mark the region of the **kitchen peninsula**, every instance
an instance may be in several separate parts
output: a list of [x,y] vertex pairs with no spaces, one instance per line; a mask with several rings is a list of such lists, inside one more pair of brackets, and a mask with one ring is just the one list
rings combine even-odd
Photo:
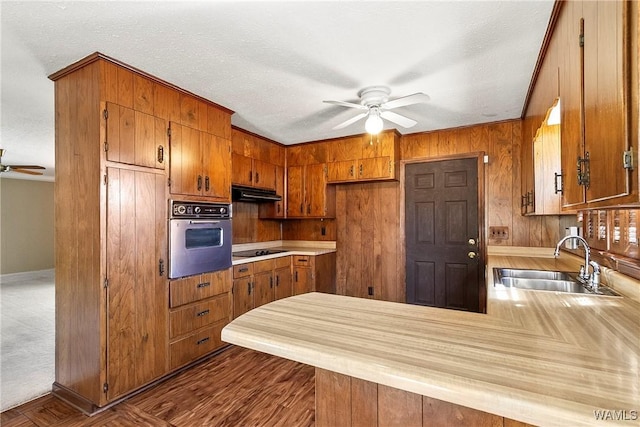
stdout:
[[[593,425],[599,416],[607,420],[607,425],[636,425],[640,408],[640,385],[638,367],[640,357],[640,304],[632,298],[591,296],[492,287],[489,282],[487,315],[316,293],[294,296],[258,308],[236,319],[222,330],[224,341],[316,367],[316,425],[350,425],[365,419],[379,425],[399,422],[405,425],[419,425],[447,411],[429,411],[446,404],[456,410],[447,413],[452,417],[472,413],[507,421],[519,425],[514,420],[537,425]],[[574,268],[563,259],[495,256],[490,258],[489,266],[565,270]]]

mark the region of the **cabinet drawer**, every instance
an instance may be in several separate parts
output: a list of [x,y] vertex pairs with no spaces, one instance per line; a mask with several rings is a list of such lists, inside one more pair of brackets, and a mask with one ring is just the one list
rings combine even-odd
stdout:
[[274,269],[276,269],[286,267],[290,267],[291,263],[291,256],[287,256],[283,257],[280,257],[275,259],[275,265]]
[[202,327],[220,321],[228,321],[230,308],[230,294],[226,293],[214,297],[204,302],[193,304],[176,310],[170,313],[170,338],[172,339],[178,336],[185,334]]
[[221,322],[200,330],[186,337],[176,341],[170,344],[170,367],[172,370],[188,363],[222,346],[221,335],[221,331],[227,322]]
[[230,269],[213,273],[208,273],[176,280],[170,282],[170,307],[175,307],[224,293],[229,292],[231,288],[231,284]]
[[242,264],[236,265],[233,268],[233,278],[239,278],[249,276],[254,273],[253,272],[253,264],[255,263],[246,263]]
[[293,265],[296,266],[304,266],[313,267],[314,265],[314,258],[313,256],[303,255],[294,255],[293,258]]
[[267,271],[270,271],[274,269],[274,259],[270,259],[268,260],[258,261],[253,263],[253,273],[256,274]]

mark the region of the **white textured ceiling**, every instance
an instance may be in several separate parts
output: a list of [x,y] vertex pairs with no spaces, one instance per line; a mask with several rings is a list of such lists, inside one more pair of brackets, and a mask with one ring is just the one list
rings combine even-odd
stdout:
[[431,97],[431,102],[393,110],[419,122],[411,129],[397,128],[403,134],[488,122],[519,117],[550,16],[554,0],[520,1],[425,1],[256,2],[220,1],[178,2],[154,1],[115,2],[101,1],[71,2],[0,1],[1,67],[1,120],[0,147],[7,150],[2,163],[36,163],[47,167],[47,176],[54,176],[54,133],[53,84],[46,76],[94,52],[98,51],[235,111],[232,124],[285,144],[364,133],[362,120],[338,132],[331,128],[359,112],[354,110],[321,102],[326,99],[358,102],[357,92],[367,85],[389,85],[392,98],[423,91]]

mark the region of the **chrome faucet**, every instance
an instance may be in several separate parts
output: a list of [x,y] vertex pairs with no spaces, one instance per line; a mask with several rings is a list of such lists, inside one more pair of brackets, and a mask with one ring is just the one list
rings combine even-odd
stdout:
[[[580,236],[576,235],[569,235],[564,237],[558,242],[554,253],[554,257],[558,257],[559,255],[561,245],[568,239],[576,239],[583,245],[585,252],[585,256],[584,265],[580,269],[578,276],[579,279],[592,288],[597,291],[598,286],[600,282],[600,266],[597,262],[590,260],[590,248],[586,240]],[[589,267],[593,268],[593,275],[589,275]]]

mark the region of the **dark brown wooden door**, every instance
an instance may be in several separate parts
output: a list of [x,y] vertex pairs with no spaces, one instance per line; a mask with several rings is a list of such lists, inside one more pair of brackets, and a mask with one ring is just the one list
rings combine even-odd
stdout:
[[472,311],[478,311],[485,305],[480,303],[480,287],[484,285],[484,269],[478,259],[478,174],[477,159],[471,158],[429,162],[406,165],[405,173],[406,287],[406,297],[408,303]]

